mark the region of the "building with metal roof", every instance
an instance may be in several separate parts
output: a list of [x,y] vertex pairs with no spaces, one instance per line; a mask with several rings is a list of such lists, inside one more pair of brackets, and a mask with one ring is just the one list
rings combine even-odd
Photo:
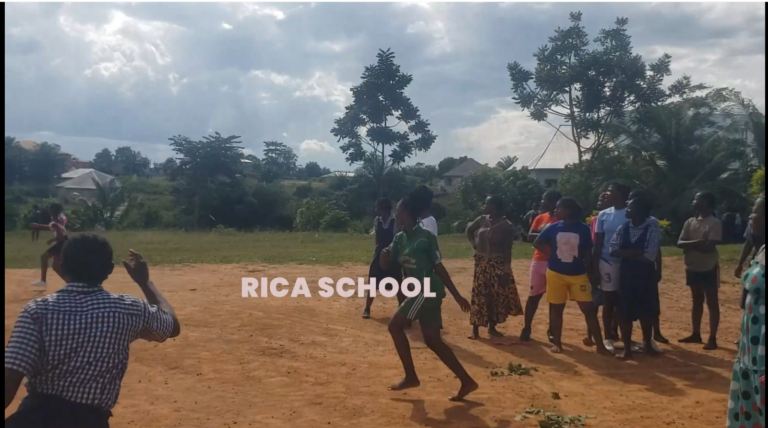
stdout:
[[[97,194],[97,183],[103,187],[114,181],[115,177],[103,173],[96,170],[90,169],[76,176],[56,185],[57,193],[58,198],[62,201],[71,200],[81,197],[90,202],[96,198]],[[66,178],[67,174],[63,174],[61,178]],[[119,181],[114,183],[119,186]]]
[[471,158],[469,158],[449,171],[442,175],[442,190],[449,192],[454,191],[456,187],[464,178],[481,169],[487,167]]

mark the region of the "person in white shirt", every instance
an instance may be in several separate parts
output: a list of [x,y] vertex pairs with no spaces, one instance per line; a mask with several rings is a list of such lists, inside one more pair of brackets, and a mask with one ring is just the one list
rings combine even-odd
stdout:
[[414,191],[424,203],[423,211],[419,215],[419,219],[418,224],[423,228],[429,231],[436,237],[438,236],[437,220],[430,213],[431,204],[433,197],[433,193],[426,185],[419,185]]
[[619,279],[621,260],[610,255],[610,243],[618,228],[627,221],[626,215],[627,203],[632,189],[626,185],[616,183],[609,186],[607,203],[611,206],[600,212],[597,218],[593,251],[593,278],[599,278],[599,283],[603,298],[603,307],[602,314],[606,348],[613,351],[614,342],[618,340],[618,321],[615,315],[615,309],[618,303]]

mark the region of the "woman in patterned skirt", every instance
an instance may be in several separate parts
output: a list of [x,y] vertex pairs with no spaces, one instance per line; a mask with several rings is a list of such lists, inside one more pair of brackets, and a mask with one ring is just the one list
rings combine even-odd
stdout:
[[511,269],[512,249],[515,227],[502,215],[504,204],[499,196],[491,196],[486,199],[482,214],[466,228],[466,236],[475,250],[475,268],[471,302],[470,323],[474,326],[469,339],[477,339],[479,335],[479,326],[488,327],[488,334],[493,337],[503,336],[495,327],[506,321],[508,316],[519,316],[524,314]]
[[738,357],[734,364],[728,409],[728,428],[764,428],[766,419],[765,414],[765,247],[764,245],[753,261],[751,267],[742,275],[742,281],[747,293],[742,319],[741,336]]

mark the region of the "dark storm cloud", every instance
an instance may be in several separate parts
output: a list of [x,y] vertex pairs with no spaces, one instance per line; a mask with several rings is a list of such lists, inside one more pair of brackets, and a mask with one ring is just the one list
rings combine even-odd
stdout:
[[348,169],[329,128],[350,98],[347,88],[358,83],[364,66],[373,62],[378,49],[392,48],[403,70],[415,76],[408,93],[440,138],[431,152],[415,160],[434,162],[447,155],[470,154],[487,163],[507,154],[526,155],[525,149],[552,134],[549,126],[533,123],[511,103],[506,63],[516,60],[532,68],[532,54],[559,27],[568,26],[568,12],[581,9],[590,36],[611,25],[617,16],[629,17],[634,47],[651,61],[666,51],[672,54],[675,77],[687,73],[711,85],[736,87],[763,104],[764,83],[765,9],[763,4],[684,4],[636,3],[564,4],[508,3],[443,4],[339,3],[188,4],[174,3],[53,4],[11,3],[6,5],[5,51],[6,69],[6,134],[60,143],[64,149],[87,159],[101,148],[131,143],[157,161],[169,155],[166,138],[176,134],[198,137],[212,131],[241,135],[246,146],[260,156],[261,141],[282,140],[297,149],[303,162],[311,158],[336,169]]

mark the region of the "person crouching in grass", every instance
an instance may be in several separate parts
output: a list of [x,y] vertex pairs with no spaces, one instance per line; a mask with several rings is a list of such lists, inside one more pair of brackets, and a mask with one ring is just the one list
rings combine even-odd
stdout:
[[555,211],[558,222],[550,225],[539,234],[532,245],[539,251],[548,255],[548,269],[546,273],[546,295],[550,306],[553,353],[559,353],[563,351],[561,338],[563,323],[563,315],[566,303],[569,299],[577,302],[585,318],[589,336],[591,336],[599,354],[614,355],[605,348],[597,315],[597,309],[592,300],[590,279],[588,275],[588,268],[591,264],[592,241],[589,227],[582,220],[582,207],[572,198],[565,197],[558,201]]
[[624,349],[615,356],[620,359],[629,359],[632,355],[632,337],[633,322],[639,320],[642,328],[644,353],[653,355],[657,354],[652,344],[653,324],[660,314],[658,291],[658,275],[656,265],[656,260],[659,249],[660,236],[659,231],[650,220],[652,202],[646,198],[638,198],[630,200],[625,216],[630,220],[619,227],[610,242],[610,256],[621,260],[618,296],[618,313]]
[[129,358],[129,344],[138,339],[160,342],[180,335],[180,325],[170,304],[150,280],[148,268],[141,255],[131,250],[128,262],[123,261],[124,267],[143,292],[147,301],[128,295],[107,292],[102,285],[114,270],[112,247],[105,239],[93,234],[83,234],[68,240],[63,248],[61,269],[68,285],[49,296],[31,301],[19,314],[5,351],[5,409],[13,400],[23,378],[27,378],[27,394],[16,412],[5,421],[5,428],[108,428],[111,411],[117,401]]

